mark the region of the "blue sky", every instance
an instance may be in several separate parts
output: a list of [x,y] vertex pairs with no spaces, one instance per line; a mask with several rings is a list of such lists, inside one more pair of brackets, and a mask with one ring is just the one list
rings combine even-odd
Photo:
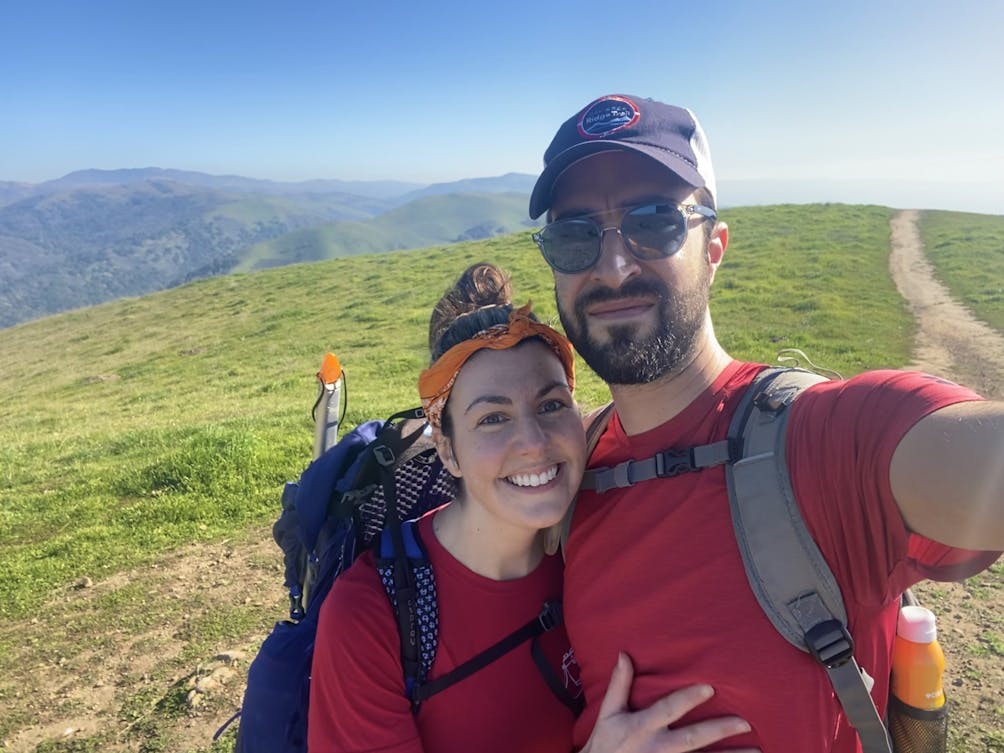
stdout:
[[654,97],[693,108],[708,134],[725,205],[769,201],[858,200],[884,204],[1004,213],[1004,2],[993,0],[867,2],[636,0],[626,3],[507,0],[492,2],[305,1],[290,3],[217,0],[158,2],[10,0],[0,5],[0,180],[40,182],[80,169],[156,166],[273,179],[396,179],[423,183],[539,170],[543,151],[559,123],[599,94],[620,92]]

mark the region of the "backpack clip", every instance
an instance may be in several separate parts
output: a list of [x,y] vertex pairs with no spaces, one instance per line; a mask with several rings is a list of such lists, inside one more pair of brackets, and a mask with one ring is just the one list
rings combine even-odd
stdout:
[[386,445],[378,445],[373,448],[373,455],[380,466],[387,468],[393,467],[396,457],[392,449]]
[[805,633],[805,638],[808,649],[815,659],[828,669],[838,668],[848,663],[853,657],[853,639],[843,624],[838,619],[830,619],[815,625]]
[[669,450],[657,453],[654,457],[655,461],[655,471],[658,478],[672,477],[696,470],[693,448],[687,450],[677,451]]
[[544,604],[542,611],[538,614],[538,620],[544,631],[549,631],[562,624],[563,618],[561,603],[557,601],[549,601]]
[[306,615],[306,611],[304,607],[302,589],[299,585],[295,585],[289,589],[289,599],[290,605],[289,616],[291,621],[298,622],[302,620]]
[[754,399],[754,405],[762,411],[774,414],[778,414],[790,404],[798,394],[798,388],[787,387],[771,391],[767,390],[757,395]]

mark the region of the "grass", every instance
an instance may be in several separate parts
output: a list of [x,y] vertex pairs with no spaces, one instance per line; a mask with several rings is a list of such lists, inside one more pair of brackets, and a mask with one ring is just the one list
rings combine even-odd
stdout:
[[[490,258],[512,273],[518,303],[531,298],[540,317],[556,322],[550,274],[526,232],[483,241],[285,267],[200,281],[148,297],[118,301],[0,330],[0,573],[0,618],[12,625],[28,620],[84,576],[99,580],[154,563],[191,542],[241,541],[273,522],[283,481],[298,476],[311,453],[314,375],[326,350],[337,352],[347,372],[347,427],[416,403],[415,379],[427,361],[426,333],[431,306],[468,263]],[[871,206],[801,205],[724,210],[733,240],[715,282],[712,304],[718,338],[735,357],[770,362],[783,348],[800,347],[817,363],[849,375],[871,368],[900,366],[907,363],[914,325],[888,276],[889,208]],[[47,606],[47,640],[0,632],[0,673],[36,659],[45,647],[110,626],[123,632],[189,611],[195,615],[175,639],[187,645],[179,661],[159,671],[159,692],[139,690],[123,706],[145,751],[167,749],[156,719],[177,713],[180,691],[168,676],[222,644],[244,640],[278,611],[260,604],[204,604],[197,593],[152,608],[140,583],[119,588],[78,607]],[[973,256],[968,235],[954,239],[960,228],[984,227],[983,221],[942,213],[924,213],[924,236],[941,238],[939,256],[957,263]],[[582,366],[578,396],[587,408],[609,399],[605,387]],[[42,744],[38,752],[102,750],[108,740],[99,736]],[[1004,280],[1004,268],[988,260],[982,272],[984,289]],[[987,221],[979,238],[1004,238],[1004,222]],[[0,722],[0,740],[26,720],[14,714]],[[1000,632],[982,639],[983,651],[1000,652]],[[94,655],[107,648],[95,637]],[[226,736],[211,749],[225,750]]]
[[[0,350],[5,366],[0,379],[0,568],[10,576],[0,581],[0,614],[9,619],[23,617],[52,590],[85,575],[96,579],[144,563],[185,542],[225,538],[238,528],[265,524],[273,517],[280,484],[299,473],[309,455],[312,434],[308,411],[321,354],[333,349],[345,365],[348,381],[348,426],[415,403],[415,377],[425,364],[427,320],[433,303],[466,264],[485,258],[497,260],[513,274],[518,300],[530,298],[544,319],[556,318],[549,274],[526,233],[481,242],[318,263],[205,280],[145,298],[121,301],[57,316],[0,331]],[[912,325],[885,271],[890,209],[818,204],[732,210],[726,214],[736,240],[719,275],[712,303],[722,344],[738,357],[770,361],[783,347],[800,346],[818,362],[845,373],[905,363]],[[584,368],[579,399],[592,406],[608,399],[606,389]]]
[[953,291],[953,295],[971,310],[980,319],[998,331],[1004,331],[1004,216],[997,216],[938,211],[925,211],[920,214],[919,229],[927,256],[936,270],[937,276]]
[[735,356],[769,362],[784,348],[801,348],[813,361],[849,376],[869,368],[903,365],[908,359],[914,325],[888,274],[889,210],[882,207],[832,205],[788,206],[738,209],[723,213],[733,239],[715,283],[712,308],[718,336],[726,350]]

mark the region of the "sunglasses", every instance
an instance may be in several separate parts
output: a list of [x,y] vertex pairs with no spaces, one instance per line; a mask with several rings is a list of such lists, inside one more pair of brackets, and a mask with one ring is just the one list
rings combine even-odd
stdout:
[[622,216],[619,226],[602,226],[590,215],[558,220],[548,224],[532,235],[548,265],[558,272],[572,274],[587,271],[600,259],[603,235],[608,231],[616,231],[633,257],[642,261],[650,261],[668,257],[679,251],[687,237],[689,220],[695,216],[712,220],[718,218],[714,209],[701,205],[645,204],[628,209]]

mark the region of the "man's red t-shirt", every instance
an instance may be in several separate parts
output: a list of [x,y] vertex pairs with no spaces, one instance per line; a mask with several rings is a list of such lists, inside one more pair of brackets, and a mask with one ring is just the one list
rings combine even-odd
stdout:
[[[724,466],[604,493],[580,493],[566,553],[565,602],[567,627],[581,668],[588,709],[576,723],[575,745],[583,744],[592,728],[618,651],[627,651],[637,671],[631,697],[632,708],[643,708],[675,689],[697,682],[712,683],[717,694],[687,717],[687,722],[734,712],[750,722],[754,731],[707,748],[716,751],[744,745],[760,747],[765,753],[857,753],[857,734],[848,726],[827,677],[814,660],[785,641],[762,612],[747,582],[731,521]],[[841,586],[859,664],[876,679],[873,694],[881,714],[884,710],[899,593],[922,578],[958,579],[988,566],[998,554],[965,552],[908,533],[891,494],[889,471],[891,455],[902,436],[918,419],[946,405],[979,398],[962,387],[916,373],[882,371],[814,386],[798,397],[790,411],[787,458],[797,499],[810,530]],[[666,424],[628,439],[615,413],[588,465],[611,466],[629,459],[642,459],[669,448],[685,448],[724,439],[738,400],[762,365],[733,362],[706,393]]]

